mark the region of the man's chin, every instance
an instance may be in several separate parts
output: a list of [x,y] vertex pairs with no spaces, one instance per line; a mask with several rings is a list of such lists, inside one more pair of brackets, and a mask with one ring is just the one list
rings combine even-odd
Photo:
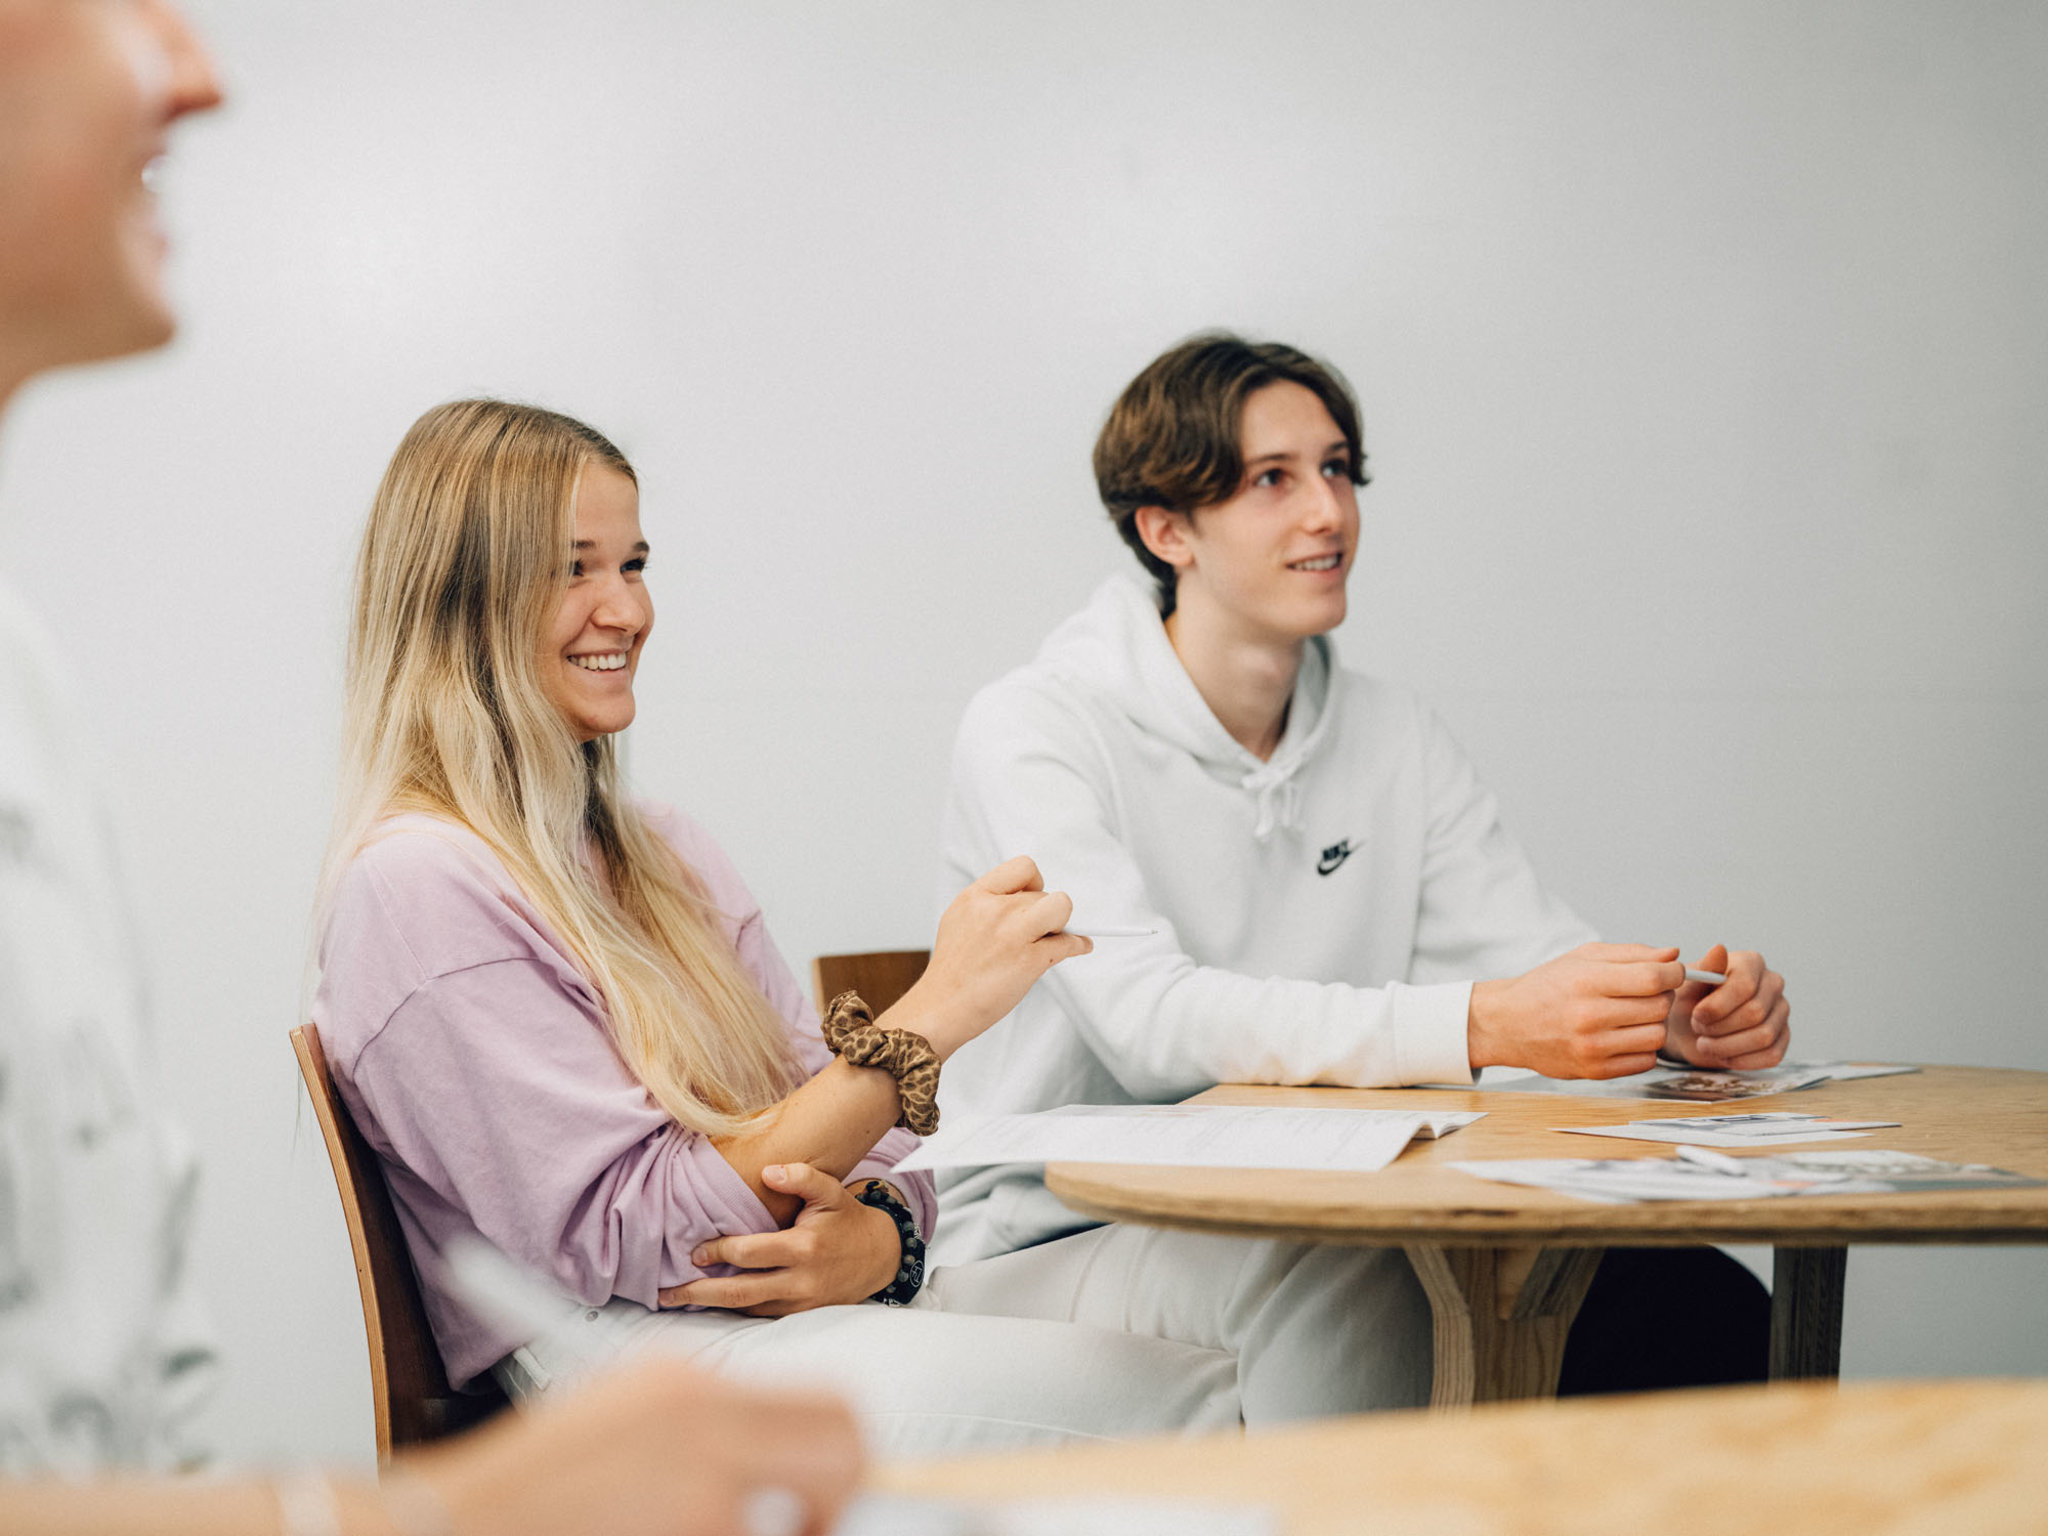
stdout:
[[166,303],[154,297],[127,296],[122,300],[104,300],[90,307],[77,325],[50,329],[40,366],[50,368],[97,363],[159,348],[173,339],[177,329],[176,318]]
[[1328,634],[1340,627],[1347,615],[1348,605],[1340,600],[1336,604],[1324,607],[1313,614],[1304,616],[1304,621],[1299,638],[1308,639]]
[[117,349],[107,353],[110,357],[154,349],[168,344],[175,337],[178,327],[177,317],[167,298],[161,291],[153,289],[145,293],[137,293],[125,308],[119,336],[115,343]]

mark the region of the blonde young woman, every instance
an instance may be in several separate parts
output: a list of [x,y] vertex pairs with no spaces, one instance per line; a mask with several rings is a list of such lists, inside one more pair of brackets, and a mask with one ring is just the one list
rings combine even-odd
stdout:
[[[316,1015],[341,1092],[383,1161],[452,1380],[493,1370],[518,1394],[543,1392],[623,1350],[676,1350],[737,1376],[818,1376],[848,1390],[888,1449],[918,1451],[1236,1422],[1232,1362],[1220,1352],[1052,1321],[951,1314],[918,1286],[918,1253],[936,1212],[928,1175],[892,1173],[916,1138],[897,1124],[929,1097],[903,1063],[928,1053],[938,1064],[1005,1014],[1047,968],[1089,947],[1063,931],[1070,907],[1017,858],[976,881],[943,916],[925,978],[877,1022],[889,1067],[836,1060],[739,875],[701,827],[623,793],[612,738],[634,718],[634,680],[653,626],[635,474],[618,449],[586,425],[503,401],[462,401],[427,412],[402,441],[375,500],[361,551],[351,637],[341,813],[328,867]],[[555,1282],[583,1308],[539,1340],[508,1335],[442,1285],[439,1254],[471,1233]]]

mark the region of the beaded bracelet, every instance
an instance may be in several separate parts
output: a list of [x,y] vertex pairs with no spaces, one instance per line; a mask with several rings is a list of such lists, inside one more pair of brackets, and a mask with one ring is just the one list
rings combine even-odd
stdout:
[[899,1268],[891,1283],[868,1298],[890,1306],[907,1305],[918,1293],[924,1281],[926,1247],[909,1208],[887,1183],[879,1179],[868,1179],[856,1193],[857,1202],[886,1213],[896,1225],[900,1244]]
[[849,1065],[875,1068],[892,1074],[897,1083],[901,1107],[897,1124],[923,1137],[935,1132],[940,1119],[936,1096],[940,1065],[936,1052],[927,1038],[910,1030],[885,1028],[875,1023],[869,1009],[856,993],[848,990],[833,999],[822,1023],[824,1044]]

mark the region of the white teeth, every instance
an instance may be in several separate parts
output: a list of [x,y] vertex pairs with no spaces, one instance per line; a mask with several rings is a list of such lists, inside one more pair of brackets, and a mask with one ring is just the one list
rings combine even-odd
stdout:
[[1292,563],[1291,568],[1306,571],[1323,571],[1334,569],[1340,562],[1341,556],[1334,554],[1314,559]]
[[600,654],[570,656],[566,659],[572,664],[586,670],[601,671],[613,671],[622,669],[626,666],[627,658],[626,653],[604,653]]

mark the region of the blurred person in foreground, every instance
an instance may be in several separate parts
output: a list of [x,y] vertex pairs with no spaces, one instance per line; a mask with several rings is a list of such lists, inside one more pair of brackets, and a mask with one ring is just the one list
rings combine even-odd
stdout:
[[[801,1529],[823,1531],[859,1477],[861,1454],[851,1413],[830,1398],[743,1390],[672,1362],[648,1361],[549,1408],[406,1458],[381,1487],[360,1475],[196,1482],[166,1475],[197,1462],[184,1433],[216,1370],[184,1273],[195,1175],[190,1153],[150,1108],[157,1096],[136,986],[135,956],[96,805],[81,788],[53,639],[0,596],[0,1528],[14,1536],[188,1532],[301,1536],[461,1536],[601,1529],[614,1536],[745,1531],[748,1501],[764,1490],[801,1510]],[[210,62],[178,13],[155,0],[0,0],[0,407],[37,372],[161,346],[175,328],[163,284],[165,247],[148,175],[175,121],[221,100]]]

